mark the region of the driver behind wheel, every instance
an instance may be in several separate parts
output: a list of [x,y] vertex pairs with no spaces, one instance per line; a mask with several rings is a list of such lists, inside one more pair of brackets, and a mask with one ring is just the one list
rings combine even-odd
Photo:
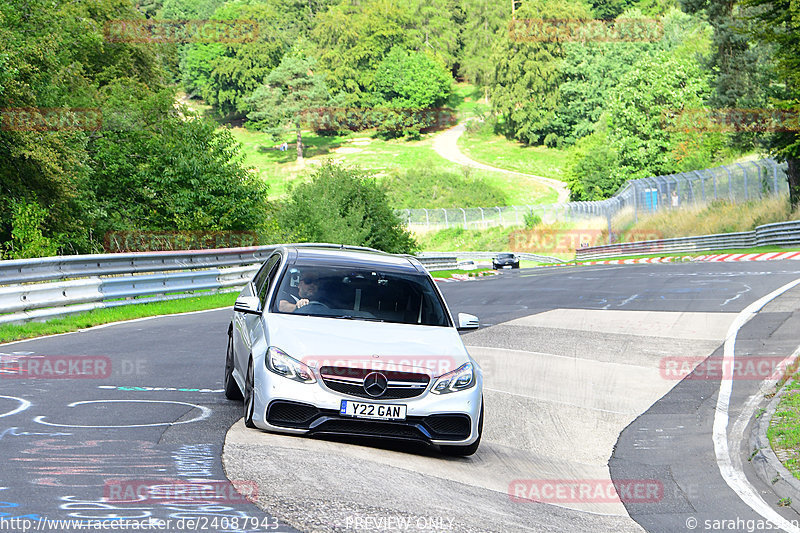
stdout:
[[[298,298],[290,294],[281,296],[278,307],[281,312],[293,312],[309,304],[310,302],[319,300],[320,291],[319,289],[320,281],[318,275],[312,271],[302,271],[298,286]],[[294,303],[289,300],[296,300]]]

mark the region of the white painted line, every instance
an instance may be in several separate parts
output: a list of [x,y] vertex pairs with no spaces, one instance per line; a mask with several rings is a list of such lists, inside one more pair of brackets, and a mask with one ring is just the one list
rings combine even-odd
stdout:
[[8,412],[0,414],[0,418],[14,415],[27,409],[31,406],[31,402],[24,399],[11,396],[0,395],[0,398],[4,398],[12,400],[19,402],[19,406],[16,408]]
[[184,402],[175,401],[157,400],[113,399],[111,400],[92,400],[73,402],[66,407],[74,407],[79,405],[101,403],[140,403],[163,404],[171,404],[188,406],[202,411],[199,415],[189,420],[172,422],[141,424],[119,425],[77,425],[53,423],[44,421],[45,416],[36,416],[33,421],[44,425],[60,427],[81,428],[122,428],[171,426],[191,423],[209,418],[212,412],[210,408],[195,404]]
[[[777,526],[789,532],[800,533],[800,529],[781,516],[769,506],[747,480],[741,468],[741,460],[734,461],[729,451],[727,429],[729,417],[728,413],[733,383],[733,372],[728,378],[723,377],[720,386],[713,427],[713,439],[715,452],[720,473],[728,486],[738,494],[742,501],[757,513]],[[730,327],[724,345],[723,368],[733,368],[735,356],[735,343],[738,331],[768,303],[790,289],[800,284],[800,279],[796,279],[761,298],[740,312]],[[747,405],[753,400],[752,396]]]

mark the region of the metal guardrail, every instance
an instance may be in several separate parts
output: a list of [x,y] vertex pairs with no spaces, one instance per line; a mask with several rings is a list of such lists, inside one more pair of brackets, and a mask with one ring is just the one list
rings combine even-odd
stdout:
[[[249,281],[263,262],[278,246],[277,245],[246,248],[65,256],[18,260],[0,261],[0,324],[23,323],[32,320],[43,320],[88,311],[93,309],[184,298],[196,295],[199,291],[222,292],[237,290]],[[428,270],[457,268],[456,257],[451,254],[418,258]],[[304,243],[291,246],[323,246],[339,249],[338,245]],[[348,249],[375,250],[361,247],[347,247]]]
[[613,244],[580,249],[576,249],[576,259],[581,260],[603,257],[611,257],[666,253],[685,253],[689,252],[741,248],[751,248],[761,246],[800,246],[800,221],[781,222],[759,226],[755,230],[748,232],[709,235]]
[[428,271],[447,270],[456,269],[458,266],[457,256],[449,253],[439,254],[423,254],[416,256],[416,258]]
[[[460,260],[465,259],[492,259],[497,256],[499,252],[481,251],[460,251],[456,252],[422,252],[419,257],[434,256],[438,254],[445,254],[452,255]],[[558,263],[565,262],[561,259],[544,255],[521,252],[515,252],[515,255],[521,259],[545,263]],[[454,266],[453,268],[458,268]]]
[[6,284],[45,281],[58,279],[63,280],[83,277],[204,268],[231,266],[260,262],[270,255],[277,246],[255,247],[208,250],[195,250],[109,254],[76,255],[0,261],[0,284]]

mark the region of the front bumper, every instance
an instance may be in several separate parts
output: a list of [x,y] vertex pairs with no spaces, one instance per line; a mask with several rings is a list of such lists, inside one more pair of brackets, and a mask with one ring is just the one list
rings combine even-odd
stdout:
[[[319,382],[312,384],[299,383],[275,374],[266,369],[262,360],[254,361],[255,395],[254,424],[259,428],[276,432],[303,435],[349,435],[418,441],[439,445],[469,445],[477,440],[482,398],[482,374],[476,363],[476,385],[467,390],[441,395],[433,394],[427,391],[418,397],[394,400],[369,400],[332,391]],[[342,399],[389,405],[407,405],[407,418],[401,421],[363,419],[340,415],[340,407]]]

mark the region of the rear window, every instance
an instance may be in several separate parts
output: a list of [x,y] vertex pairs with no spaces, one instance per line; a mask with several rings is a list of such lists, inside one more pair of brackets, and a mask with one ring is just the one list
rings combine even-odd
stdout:
[[[335,266],[297,265],[286,269],[271,307],[271,312],[359,320],[377,321],[434,326],[450,326],[450,321],[444,306],[429,277],[422,274],[359,267]],[[298,306],[300,299],[305,305]]]

